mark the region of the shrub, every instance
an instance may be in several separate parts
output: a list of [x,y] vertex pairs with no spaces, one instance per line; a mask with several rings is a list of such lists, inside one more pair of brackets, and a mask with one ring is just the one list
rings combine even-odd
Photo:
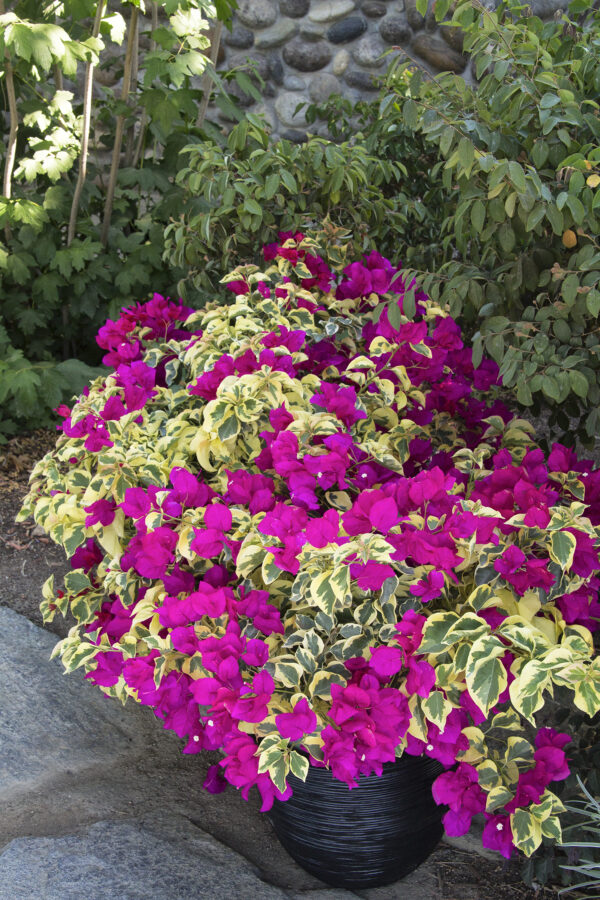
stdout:
[[[436,265],[418,277],[425,290],[462,320],[473,336],[475,359],[480,359],[484,348],[500,365],[504,385],[513,390],[519,403],[538,412],[545,406],[552,406],[551,425],[558,424],[571,443],[576,435],[589,443],[600,430],[600,329],[600,255],[599,251],[600,167],[598,92],[600,85],[600,12],[586,0],[573,0],[566,15],[544,22],[516,1],[503,2],[493,11],[476,0],[453,3],[449,28],[462,30],[477,81],[471,85],[452,73],[429,78],[406,62],[392,68],[380,113],[387,123],[401,120],[440,154],[432,174],[445,188],[445,198],[438,208],[443,239]],[[449,0],[436,0],[435,16],[444,20],[451,6]],[[578,428],[570,430],[570,420],[577,419]]]
[[[488,359],[475,368],[454,321],[378,253],[348,264],[338,230],[327,230],[327,258],[302,234],[285,234],[265,249],[266,267],[242,266],[223,279],[236,296],[228,306],[218,299],[201,314],[156,296],[149,304],[133,307],[101,329],[98,340],[115,372],[95,381],[66,416],[56,450],[37,464],[21,517],[32,514],[72,559],[63,590],[55,591],[51,577],[44,588],[43,616],[70,611],[78,623],[56,649],[68,671],[83,666],[88,679],[112,696],[145,703],[186,742],[184,752],[221,748],[225,759],[209,773],[208,789],[222,790],[223,776],[243,792],[257,785],[266,810],[276,797],[289,797],[288,772],[305,778],[310,762],[323,761],[349,787],[403,752],[437,758],[446,770],[433,785],[436,801],[450,806],[444,821],[449,834],[465,833],[475,812],[486,812],[485,843],[509,857],[515,845],[529,856],[544,838],[560,838],[560,800],[547,786],[569,774],[564,750],[570,736],[535,724],[554,685],[568,689],[569,704],[591,715],[600,707],[600,672],[590,636],[598,621],[600,474],[557,443],[547,459],[532,439],[530,425],[513,417],[496,396],[498,368]],[[374,315],[375,308],[393,298],[395,314]]]
[[366,146],[360,135],[339,144],[314,136],[301,145],[284,140],[271,143],[269,130],[259,118],[249,114],[231,130],[227,140],[227,154],[211,143],[197,143],[184,148],[188,164],[178,174],[177,181],[186,198],[180,218],[166,229],[166,256],[174,265],[186,270],[177,287],[183,298],[192,298],[197,290],[214,289],[224,271],[240,260],[257,262],[263,243],[276,240],[277,232],[298,226],[309,227],[329,216],[334,225],[353,229],[358,252],[378,247],[395,251],[401,230],[407,236],[407,218],[415,217],[404,189],[407,173],[402,161],[383,158]]
[[[181,195],[173,185],[180,147],[208,133],[198,120],[198,102],[203,92],[194,79],[208,64],[207,18],[216,11],[207,0],[171,0],[150,4],[146,14],[140,2],[118,4],[127,19],[103,0],[85,0],[56,4],[19,0],[0,19],[0,72],[4,82],[8,132],[3,147],[3,175],[0,199],[0,226],[5,234],[0,249],[0,437],[18,428],[48,423],[52,406],[82,387],[98,359],[92,337],[102,321],[151,287],[166,291],[173,274],[166,275],[162,262],[164,228],[179,209]],[[217,5],[224,18],[230,4],[224,0]],[[126,37],[126,49],[120,57],[116,46]],[[121,75],[121,86],[107,87],[107,77],[115,84]]]

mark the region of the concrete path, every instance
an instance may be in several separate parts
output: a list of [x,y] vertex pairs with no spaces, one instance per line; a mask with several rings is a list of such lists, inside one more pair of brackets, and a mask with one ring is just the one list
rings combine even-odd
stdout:
[[84,681],[82,671],[65,676],[59,661],[48,659],[57,638],[8,608],[0,608],[0,895],[0,900],[163,900],[339,900],[359,896],[372,900],[436,900],[453,896],[466,900],[477,896],[467,884],[454,886],[456,893],[441,892],[438,868],[454,852],[445,844],[417,872],[393,886],[356,893],[330,888],[300,869],[281,848],[265,816],[258,811],[257,797],[247,804],[233,789],[214,797],[201,788],[207,767],[218,758],[213,754],[182,756],[180,740],[163,730],[150,711],[131,702],[124,708]]

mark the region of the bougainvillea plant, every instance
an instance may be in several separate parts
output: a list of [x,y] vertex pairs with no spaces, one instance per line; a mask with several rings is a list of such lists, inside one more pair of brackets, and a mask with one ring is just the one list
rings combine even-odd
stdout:
[[277,244],[266,246],[264,271],[245,265],[225,278],[232,300],[196,313],[159,296],[104,325],[97,338],[113,373],[96,381],[65,415],[56,449],[36,466],[21,518],[32,514],[72,559],[63,592],[47,581],[42,607],[46,619],[70,611],[78,623],[56,649],[68,671],[83,665],[87,678],[109,695],[146,704],[185,741],[184,753],[221,749],[223,761],[210,768],[205,787],[217,793],[228,781],[245,795],[256,785],[265,808],[291,795],[288,774],[305,779],[310,765],[325,765],[350,787],[404,752],[436,758],[445,769],[433,784],[434,800],[449,807],[443,820],[449,835],[467,832],[474,814],[485,815],[484,844],[509,856],[515,847],[529,856],[545,837],[559,839],[561,802],[548,786],[566,777],[569,735],[536,725],[536,716],[556,686],[569,688],[570,702],[591,715],[600,708],[600,666],[590,634],[599,623],[600,472],[557,443],[547,458],[535,442],[530,424],[514,418],[498,397],[498,369],[486,359],[475,370],[456,323],[377,253],[349,263],[341,237],[331,228],[319,244],[299,234],[282,234]]

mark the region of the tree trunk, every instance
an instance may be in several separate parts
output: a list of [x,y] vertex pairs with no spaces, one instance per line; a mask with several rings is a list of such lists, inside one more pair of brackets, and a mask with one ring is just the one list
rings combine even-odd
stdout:
[[[117,119],[111,167],[104,210],[104,214],[101,235],[101,241],[104,246],[107,244],[119,167],[124,128],[124,116],[120,115]],[[136,38],[138,15],[139,10],[134,6],[131,13],[122,87],[121,100],[126,103],[130,89],[133,64],[133,52]]]
[[[86,65],[86,70],[84,86],[84,98],[82,132],[80,151],[80,157],[79,170],[71,208],[67,239],[67,247],[71,244],[74,238],[81,195],[86,178],[90,128],[91,124],[92,92],[93,85],[94,63],[90,60]],[[97,38],[100,30],[100,26],[106,3],[106,0],[98,0],[92,35]]]
[[[6,88],[9,107],[10,126],[6,152],[2,192],[5,199],[10,199],[12,194],[12,176],[15,162],[18,127],[18,113],[17,109],[13,70],[8,50],[5,50],[4,69]],[[8,242],[12,236],[10,225],[6,225],[5,235]],[[4,0],[0,0],[0,15],[5,15],[5,7]]]
[[[147,126],[148,116],[145,106],[142,112],[137,140],[131,164],[136,169],[143,152],[145,135]],[[158,6],[157,2],[151,2],[152,32],[158,28]],[[156,48],[156,42],[151,40],[150,48],[153,52]]]
[[[202,86],[203,94],[199,111],[196,123],[196,128],[201,128],[206,114],[208,105],[212,91],[212,80],[208,71],[203,75]],[[222,21],[217,21],[214,27],[211,48],[211,64],[216,67],[223,25]]]
[[[140,21],[138,16],[138,21],[136,25],[136,32],[134,44],[132,65],[131,86],[134,93],[134,97],[137,97],[138,85],[139,47],[139,43]],[[125,167],[131,166],[133,160],[135,147],[135,121],[133,121],[128,130],[125,153]],[[133,107],[135,110],[136,104],[134,99]]]

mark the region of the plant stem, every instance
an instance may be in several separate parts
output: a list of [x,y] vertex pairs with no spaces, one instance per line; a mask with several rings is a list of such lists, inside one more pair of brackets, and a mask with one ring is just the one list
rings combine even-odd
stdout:
[[[106,246],[108,238],[120,160],[120,155],[124,129],[124,115],[119,115],[117,119],[111,167],[104,210],[104,215],[101,233],[101,243]],[[122,87],[121,100],[126,103],[129,95],[133,65],[133,51],[136,39],[138,15],[139,11],[137,7],[133,7],[131,13]]]
[[[209,71],[205,71],[202,81],[202,88],[203,94],[196,123],[196,128],[201,128],[206,114],[208,105],[212,91],[212,80]],[[214,27],[211,46],[211,66],[216,67],[217,60],[223,25],[222,21],[217,21]]]
[[[135,30],[135,34],[132,63],[131,86],[133,90],[135,97],[137,97],[138,85],[139,47],[140,22],[138,17]],[[131,166],[134,154],[135,128],[135,121],[132,122],[128,130],[125,153],[125,167]],[[137,103],[133,102],[133,108],[135,109]]]
[[[136,144],[131,165],[136,169],[143,151],[148,118],[147,109],[143,107],[139,128],[138,138]],[[158,5],[156,1],[151,3],[152,29],[153,33],[158,27]],[[151,39],[150,49],[152,53],[156,48],[156,42]]]
[[[7,144],[2,193],[6,199],[10,199],[12,192],[12,175],[15,163],[18,128],[18,115],[14,83],[13,69],[8,50],[5,50],[4,70],[9,107],[10,125],[9,136]],[[5,228],[5,235],[8,242],[12,238],[12,231],[8,223]],[[0,15],[5,15],[5,7],[4,0],[0,0]]]
[[[90,127],[91,123],[92,93],[93,83],[94,63],[91,58],[86,65],[84,88],[83,118],[79,170],[72,203],[69,222],[67,240],[67,248],[71,244],[74,238],[80,199],[86,177]],[[104,11],[106,0],[98,0],[92,35],[94,39],[98,37],[101,22]]]

